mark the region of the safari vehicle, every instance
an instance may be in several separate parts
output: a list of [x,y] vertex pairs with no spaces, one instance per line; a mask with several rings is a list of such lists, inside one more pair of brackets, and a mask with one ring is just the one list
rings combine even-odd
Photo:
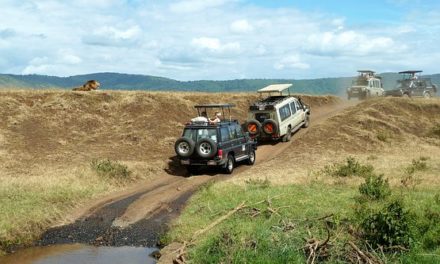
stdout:
[[298,98],[291,96],[289,88],[293,84],[274,84],[258,90],[261,98],[249,106],[248,119],[245,125],[246,129],[252,138],[263,141],[268,140],[277,140],[281,139],[284,142],[290,141],[291,135],[302,127],[307,128],[310,122],[310,108],[306,105]]
[[242,127],[237,120],[232,120],[230,113],[230,108],[235,106],[232,104],[207,104],[205,105],[195,105],[199,117],[208,112],[207,110],[220,109],[224,117],[225,109],[229,111],[229,119],[214,123],[210,121],[192,121],[186,124],[181,137],[175,142],[175,151],[180,160],[181,165],[186,166],[189,173],[194,173],[202,166],[215,166],[222,169],[230,175],[233,171],[236,163],[240,161],[245,161],[250,165],[254,165],[256,158],[256,143],[247,133],[243,132]]
[[351,98],[366,99],[372,97],[384,96],[384,91],[382,82],[381,77],[376,75],[374,71],[368,70],[358,70],[358,76],[352,83],[351,87],[347,88],[347,97],[349,101]]
[[437,86],[431,82],[431,80],[427,78],[422,78],[418,75],[423,71],[413,71],[405,71],[399,72],[403,77],[402,79],[397,81],[396,89],[392,90],[388,90],[385,92],[385,96],[406,97],[411,97],[416,96],[428,98],[434,97],[437,91]]

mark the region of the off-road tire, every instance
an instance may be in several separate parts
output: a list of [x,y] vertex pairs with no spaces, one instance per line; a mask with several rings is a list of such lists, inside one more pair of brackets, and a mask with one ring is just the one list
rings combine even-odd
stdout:
[[196,153],[202,158],[210,158],[214,157],[217,152],[217,145],[212,139],[208,138],[203,138],[198,141],[195,148],[196,149]]
[[310,115],[308,114],[307,113],[304,121],[304,124],[301,126],[304,128],[308,128],[310,124]]
[[430,93],[431,92],[424,92],[423,97],[426,99],[430,99],[432,97]]
[[410,97],[408,93],[405,93],[401,96],[404,98],[409,98]]
[[[262,126],[262,130],[268,135],[272,135],[277,133],[278,131],[278,126],[275,120],[271,119],[267,119],[263,122]],[[268,133],[265,129],[265,125],[267,124],[272,124],[273,128],[273,132],[272,133]]]
[[[247,133],[248,131],[250,135],[258,135],[260,133],[262,126],[262,125],[258,120],[252,119],[250,120],[248,120],[245,124],[245,130]],[[250,124],[255,124],[257,129],[256,128],[256,132],[252,132],[248,130],[249,125],[252,125]]]
[[251,150],[249,154],[249,159],[248,157],[247,164],[250,165],[254,165],[256,160],[256,154],[255,150]]
[[191,156],[193,154],[195,146],[195,142],[193,140],[189,138],[181,137],[175,142],[175,146],[174,146],[176,154],[181,157],[185,157],[184,158]]
[[235,166],[235,162],[234,157],[232,154],[229,154],[227,158],[227,159],[224,169],[226,174],[232,174]]

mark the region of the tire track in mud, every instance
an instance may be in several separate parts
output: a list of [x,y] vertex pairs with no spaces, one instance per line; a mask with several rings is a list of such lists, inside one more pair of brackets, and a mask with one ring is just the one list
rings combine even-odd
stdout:
[[[54,227],[45,232],[35,244],[42,245],[73,243],[83,243],[95,245],[116,246],[143,246],[150,247],[157,246],[160,236],[167,231],[169,222],[179,215],[187,201],[196,190],[208,182],[227,180],[232,176],[217,175],[216,172],[206,171],[204,175],[199,175],[187,178],[180,176],[185,174],[181,171],[168,171],[145,183],[140,183],[137,187],[111,195],[96,202],[87,208],[73,214],[73,222],[63,225]],[[294,142],[316,125],[323,122],[340,111],[357,103],[347,102],[338,105],[321,107],[312,112],[311,126],[306,130],[302,129],[293,135],[292,139],[289,143],[267,144],[259,146],[257,152],[257,164],[273,158],[282,153]],[[235,169],[234,175],[247,169],[247,165],[241,165]]]

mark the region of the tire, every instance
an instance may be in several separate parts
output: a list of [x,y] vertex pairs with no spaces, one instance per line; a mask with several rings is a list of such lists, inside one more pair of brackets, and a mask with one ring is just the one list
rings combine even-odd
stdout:
[[287,133],[282,137],[282,142],[289,142],[291,138],[292,130],[290,126],[289,125]]
[[409,94],[405,93],[401,96],[404,98],[409,98],[410,97]]
[[232,173],[234,169],[235,163],[233,155],[229,154],[227,158],[227,161],[224,168],[225,169],[225,173],[229,174],[233,174]]
[[[252,119],[248,121],[247,121],[245,125],[245,131],[249,132],[250,135],[256,135],[260,133],[262,125],[261,124],[258,120]],[[249,128],[251,127],[252,129]]]
[[303,126],[301,127],[305,128],[308,128],[310,124],[310,116],[311,115],[307,114],[306,115]]
[[190,156],[193,154],[195,146],[195,142],[191,139],[190,138],[180,137],[176,142],[174,147],[175,149],[176,154],[181,157],[185,157],[185,158]]
[[428,92],[424,92],[423,96],[426,100],[427,99],[431,98],[431,94]]
[[[267,119],[263,122],[262,127],[262,129],[266,134],[271,135],[276,134],[278,131],[278,126],[275,120],[271,119]],[[268,125],[271,125],[272,129],[272,131],[269,130],[269,127]],[[267,125],[268,127],[266,127]]]
[[203,138],[198,141],[195,148],[198,155],[203,158],[210,158],[214,157],[217,152],[217,145],[212,139],[208,138]]
[[247,160],[247,164],[250,165],[254,165],[256,160],[256,154],[255,150],[251,150],[253,151],[250,151],[249,155],[249,159]]

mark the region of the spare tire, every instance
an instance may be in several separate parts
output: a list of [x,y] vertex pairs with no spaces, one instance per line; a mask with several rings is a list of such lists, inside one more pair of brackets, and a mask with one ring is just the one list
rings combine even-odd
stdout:
[[203,138],[198,141],[196,145],[196,151],[199,156],[203,158],[211,158],[215,156],[217,152],[217,145],[212,139],[208,138]]
[[178,156],[183,157],[185,158],[190,156],[193,154],[195,146],[195,142],[192,139],[188,138],[182,137],[178,139],[175,144],[175,151]]
[[278,126],[275,120],[271,119],[267,119],[263,122],[262,127],[263,130],[266,134],[271,135],[276,134],[278,131]]
[[250,135],[258,135],[261,130],[261,124],[258,120],[252,119],[248,121],[247,121],[245,125],[245,131],[249,132]]

